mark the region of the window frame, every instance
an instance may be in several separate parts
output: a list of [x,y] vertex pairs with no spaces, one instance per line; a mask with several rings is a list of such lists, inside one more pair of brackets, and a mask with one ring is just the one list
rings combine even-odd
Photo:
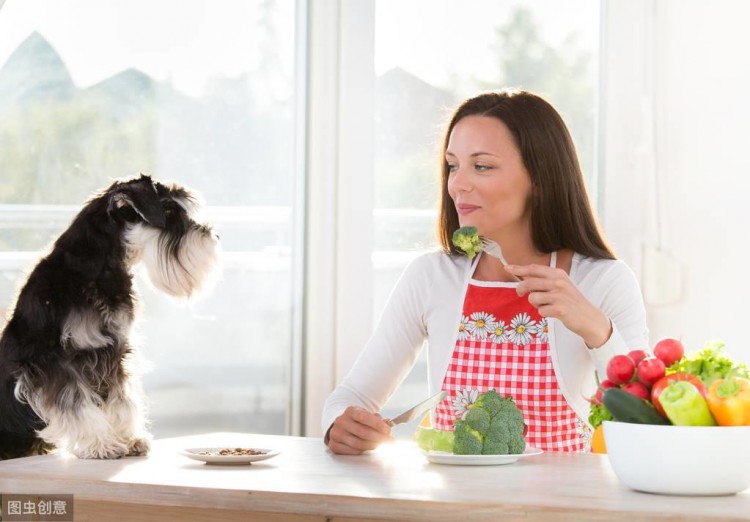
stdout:
[[369,337],[372,312],[373,177],[374,139],[374,52],[375,0],[352,2],[340,0],[309,0],[308,7],[307,177],[305,290],[303,435],[321,436],[320,418],[326,398],[346,373]]

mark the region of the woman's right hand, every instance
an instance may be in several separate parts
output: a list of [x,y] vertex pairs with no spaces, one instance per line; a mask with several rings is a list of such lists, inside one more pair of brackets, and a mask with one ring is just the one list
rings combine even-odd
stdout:
[[391,427],[379,414],[372,413],[360,407],[350,406],[335,420],[329,431],[328,447],[335,453],[339,454],[358,455],[365,451],[374,449],[384,442],[392,442]]

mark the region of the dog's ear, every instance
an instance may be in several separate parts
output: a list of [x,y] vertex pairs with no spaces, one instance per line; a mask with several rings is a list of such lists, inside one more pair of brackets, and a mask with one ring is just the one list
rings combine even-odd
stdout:
[[157,188],[149,176],[142,175],[138,179],[124,183],[118,184],[110,190],[108,205],[108,213],[110,214],[125,207],[130,207],[143,221],[155,227],[162,228],[166,225],[166,217],[160,199]]

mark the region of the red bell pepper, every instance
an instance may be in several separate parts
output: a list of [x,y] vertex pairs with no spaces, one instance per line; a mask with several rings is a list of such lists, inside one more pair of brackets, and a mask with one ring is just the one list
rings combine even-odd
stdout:
[[707,391],[701,380],[697,376],[687,373],[680,372],[666,375],[654,383],[651,389],[651,401],[659,413],[666,418],[667,415],[659,400],[659,396],[670,383],[676,381],[687,381],[694,385],[705,399],[707,396]]

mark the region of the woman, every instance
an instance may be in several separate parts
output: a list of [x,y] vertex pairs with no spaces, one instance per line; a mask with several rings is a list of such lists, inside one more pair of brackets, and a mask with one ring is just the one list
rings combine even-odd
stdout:
[[[420,256],[405,270],[388,301],[378,326],[346,378],[327,400],[322,417],[328,446],[335,453],[358,454],[391,439],[390,427],[377,413],[410,370],[425,339],[428,346],[429,387],[432,394],[445,389],[450,395],[436,407],[432,426],[450,430],[479,394],[491,388],[514,398],[528,426],[527,444],[549,451],[586,451],[589,432],[585,422],[589,406],[583,395],[593,391],[595,369],[602,375],[611,356],[648,345],[645,310],[636,278],[624,262],[616,260],[598,229],[588,199],[574,145],[565,124],[553,107],[540,97],[525,91],[485,93],[462,102],[451,118],[444,138],[439,236],[443,251]],[[498,259],[481,253],[471,261],[451,244],[452,233],[461,226],[475,226],[481,235],[499,243],[509,264],[505,267]]]

